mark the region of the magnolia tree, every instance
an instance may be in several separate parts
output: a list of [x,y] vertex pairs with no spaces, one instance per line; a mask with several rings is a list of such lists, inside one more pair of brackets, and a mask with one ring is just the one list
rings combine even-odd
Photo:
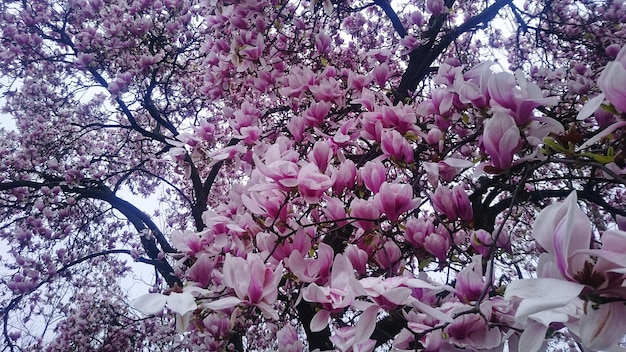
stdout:
[[[626,6],[620,1],[566,0],[514,2],[510,0],[461,1],[447,0],[390,1],[184,0],[11,0],[0,3],[0,70],[6,127],[0,131],[0,210],[2,351],[146,351],[317,350],[362,351],[545,350],[618,351],[626,330],[626,169],[624,132],[626,112]],[[152,269],[155,281],[142,285],[128,284],[132,260]]]

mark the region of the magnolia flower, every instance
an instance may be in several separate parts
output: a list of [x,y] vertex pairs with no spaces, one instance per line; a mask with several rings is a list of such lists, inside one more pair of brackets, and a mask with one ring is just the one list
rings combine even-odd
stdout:
[[402,214],[418,207],[420,203],[420,198],[413,198],[413,188],[408,184],[392,183],[384,182],[381,186],[379,193],[374,196],[374,204],[381,212],[385,213],[388,219],[393,222],[397,221]]
[[501,170],[506,170],[512,165],[513,157],[521,146],[521,141],[520,132],[512,116],[502,112],[497,112],[490,118],[485,120],[485,125],[482,140],[486,153],[491,157],[491,161],[494,167]]
[[338,254],[334,259],[332,267],[330,279],[326,285],[322,286],[313,283],[303,289],[302,294],[303,299],[309,302],[314,302],[321,303],[325,308],[316,313],[311,322],[311,331],[320,331],[328,325],[328,320],[332,311],[345,308],[353,304],[357,296],[364,294],[364,291],[360,283],[356,280],[353,267],[348,258],[343,254]]
[[131,302],[132,306],[144,314],[151,315],[161,313],[165,307],[166,307],[176,314],[176,328],[179,333],[185,332],[188,326],[192,312],[198,308],[195,299],[194,294],[207,294],[209,291],[193,286],[187,286],[180,292],[171,292],[167,295],[159,293],[151,293],[140,296]]
[[367,188],[374,193],[378,193],[382,184],[386,181],[386,175],[387,171],[384,165],[379,161],[368,161],[360,170],[359,174],[361,179]]
[[[520,301],[515,316],[518,322],[528,326],[520,338],[520,350],[529,351],[537,351],[542,345],[535,340],[537,335],[543,336],[551,323],[557,322],[566,324],[580,339],[584,346],[593,350],[614,348],[626,333],[626,309],[622,303],[618,304],[602,302],[598,305],[582,301],[578,296],[584,291],[586,297],[602,294],[603,299],[614,297],[621,300],[626,299],[626,292],[622,287],[626,270],[626,261],[623,257],[624,242],[626,238],[626,234],[619,231],[608,231],[603,234],[603,244],[601,249],[590,249],[592,237],[591,222],[578,206],[576,193],[572,192],[565,201],[548,206],[540,212],[533,226],[533,236],[537,242],[547,252],[540,255],[538,269],[538,278],[513,281],[506,289],[505,298]],[[592,256],[598,258],[592,261]]]
[[305,201],[311,204],[314,204],[319,202],[322,196],[334,183],[329,176],[322,173],[314,163],[310,163],[300,169],[297,177],[298,185],[298,190]]
[[598,80],[598,85],[602,91],[607,100],[612,103],[615,107],[621,111],[626,111],[626,87],[624,83],[626,80],[626,45],[624,45],[617,55],[616,60],[608,63],[600,76]]
[[386,129],[381,132],[381,148],[384,154],[394,160],[398,161],[402,160],[407,163],[413,163],[414,161],[413,149],[409,143],[399,132],[395,130]]
[[261,255],[257,253],[249,253],[245,259],[227,254],[224,262],[223,273],[223,283],[228,287],[234,289],[235,297],[231,296],[225,297],[209,303],[204,304],[208,309],[218,310],[232,308],[240,304],[253,305],[261,309],[261,310],[267,318],[278,319],[278,313],[270,306],[276,301],[278,294],[278,285],[282,276],[283,268],[282,263],[278,264],[274,269],[268,267]]

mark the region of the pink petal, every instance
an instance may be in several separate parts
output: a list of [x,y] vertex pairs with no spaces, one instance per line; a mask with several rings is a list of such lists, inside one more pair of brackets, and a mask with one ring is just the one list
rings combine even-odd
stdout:
[[318,332],[324,329],[328,324],[328,320],[330,317],[330,311],[329,311],[322,309],[315,314],[311,321],[310,327],[312,332]]

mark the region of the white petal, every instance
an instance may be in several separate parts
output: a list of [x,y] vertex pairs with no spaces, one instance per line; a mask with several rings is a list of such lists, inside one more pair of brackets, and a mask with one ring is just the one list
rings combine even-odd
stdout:
[[595,350],[606,350],[618,344],[623,338],[626,333],[626,306],[621,302],[612,302],[614,303],[603,304],[596,310],[589,304],[584,315],[580,318],[580,338],[585,347]]
[[168,298],[169,297],[159,293],[150,293],[141,296],[131,302],[132,306],[144,314],[149,315],[160,313],[164,308]]
[[539,351],[543,344],[545,340],[545,335],[547,331],[548,327],[534,321],[530,321],[526,328],[522,334],[519,341],[519,351],[530,352],[534,352]]
[[584,287],[584,285],[572,282],[557,279],[545,278],[517,280],[509,284],[505,292],[505,298],[518,297],[523,299],[519,306],[516,313],[516,320],[523,322],[531,314],[565,306],[576,298],[580,293]]
[[167,299],[167,306],[174,312],[181,315],[185,315],[187,313],[196,309],[197,305],[193,296],[189,293],[180,293],[172,292]]
[[583,120],[592,115],[600,106],[604,100],[604,94],[601,94],[589,100],[583,107],[579,112],[577,116],[577,120]]
[[212,302],[207,303],[203,303],[203,306],[208,308],[212,310],[219,310],[231,308],[236,306],[242,302],[242,300],[236,297],[229,296],[231,297],[225,297]]

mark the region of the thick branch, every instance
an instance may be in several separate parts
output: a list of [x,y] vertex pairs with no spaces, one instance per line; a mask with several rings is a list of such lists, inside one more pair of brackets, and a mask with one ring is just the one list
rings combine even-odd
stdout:
[[404,37],[408,34],[406,29],[405,29],[398,16],[391,6],[390,2],[387,0],[375,0],[374,3],[380,7],[385,13],[392,23],[394,28],[400,37]]
[[[53,184],[60,187],[64,192],[77,194],[83,197],[97,199],[107,202],[114,208],[124,214],[140,234],[141,238],[141,242],[147,255],[152,259],[152,263],[170,286],[173,287],[175,284],[182,285],[170,264],[164,258],[160,258],[161,251],[157,246],[156,242],[158,242],[164,252],[177,252],[169,243],[162,232],[147,215],[130,203],[118,197],[110,190],[105,186],[101,184],[97,187],[84,188],[76,187],[70,187],[58,181],[53,181],[45,183],[41,183],[32,181],[14,181],[10,182],[0,183],[0,191],[4,191],[15,188],[24,187],[39,189],[44,186],[49,186]],[[146,234],[146,230],[151,231]]]
[[432,32],[429,41],[413,50],[409,55],[409,63],[398,87],[394,93],[395,99],[395,103],[402,102],[409,96],[409,92],[414,91],[419,83],[425,78],[430,71],[430,67],[435,60],[445,51],[451,43],[461,35],[474,29],[481,24],[486,24],[494,18],[501,8],[510,3],[513,0],[498,0],[479,14],[471,18],[466,22],[452,30],[448,34],[444,35],[436,46],[435,39],[443,22],[441,18],[433,24],[437,30]]

